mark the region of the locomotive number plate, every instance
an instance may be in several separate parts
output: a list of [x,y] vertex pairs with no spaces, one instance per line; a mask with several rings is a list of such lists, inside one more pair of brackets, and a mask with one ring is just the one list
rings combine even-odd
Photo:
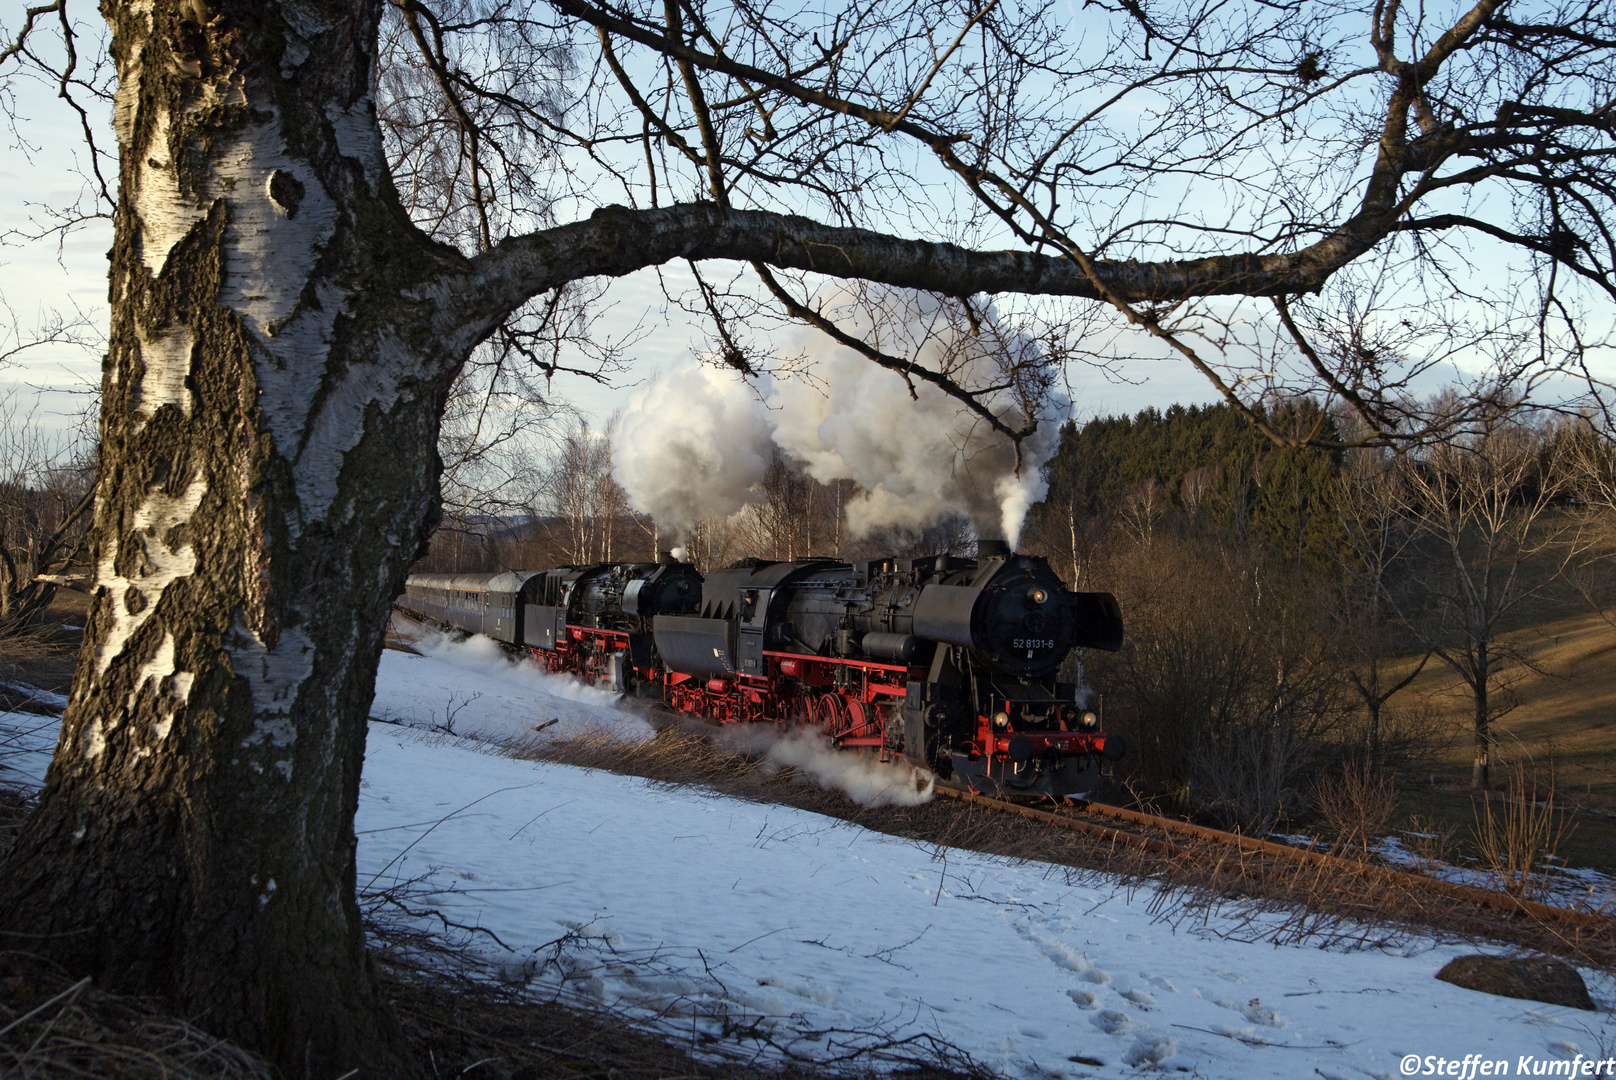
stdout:
[[1013,647],[1017,649],[1053,649],[1057,643],[1053,639],[1024,638],[1022,639],[1014,639]]

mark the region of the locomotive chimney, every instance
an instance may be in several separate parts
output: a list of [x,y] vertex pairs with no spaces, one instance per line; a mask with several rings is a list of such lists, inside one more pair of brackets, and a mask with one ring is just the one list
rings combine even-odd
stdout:
[[1007,557],[1011,555],[1012,551],[1009,544],[1003,538],[979,538],[977,542],[977,558],[982,559],[993,557]]
[[664,565],[669,565],[673,564],[677,561],[673,553],[672,549],[660,549],[658,553],[658,563]]

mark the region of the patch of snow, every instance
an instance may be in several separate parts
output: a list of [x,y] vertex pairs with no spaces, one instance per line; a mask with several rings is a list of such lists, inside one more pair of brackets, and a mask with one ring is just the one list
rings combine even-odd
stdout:
[[1269,833],[1269,839],[1293,846],[1308,848],[1328,848],[1329,845],[1311,836],[1299,834]]
[[1152,1033],[1140,1035],[1122,1059],[1126,1064],[1139,1068],[1150,1066],[1159,1066],[1177,1053],[1177,1043],[1173,1038]]
[[51,708],[62,709],[67,706],[67,698],[63,695],[20,682],[8,682],[0,681],[0,688],[25,697],[28,700]]
[[20,712],[0,712],[0,783],[31,789],[41,788],[60,732],[60,718]]
[[[1616,877],[1595,869],[1565,867],[1562,860],[1555,860],[1561,865],[1550,865],[1541,879],[1541,894],[1529,897],[1553,905],[1609,914],[1616,913]],[[1394,835],[1379,839],[1374,849],[1376,855],[1392,865],[1406,867],[1439,879],[1483,889],[1497,889],[1499,882],[1495,874],[1483,868],[1458,866],[1421,857],[1412,851]]]
[[655,734],[649,722],[619,707],[620,695],[566,676],[550,674],[531,662],[518,662],[491,639],[477,634],[461,640],[398,618],[394,626],[422,655],[385,649],[380,664],[371,715],[413,727],[441,730],[502,745],[531,736],[537,727],[548,725],[538,739],[550,739],[597,735],[645,741]]

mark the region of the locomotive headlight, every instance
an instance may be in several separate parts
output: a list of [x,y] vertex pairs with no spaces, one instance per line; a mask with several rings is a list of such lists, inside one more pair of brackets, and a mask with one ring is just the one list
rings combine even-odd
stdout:
[[1040,587],[1032,587],[1027,594],[1027,600],[1034,605],[1042,605],[1048,600],[1049,596],[1048,592],[1044,589]]
[[1093,711],[1084,711],[1081,716],[1080,721],[1083,728],[1092,730],[1098,725],[1098,715]]
[[995,729],[1004,730],[1008,727],[1009,719],[1007,712],[1003,711],[999,711],[993,715],[992,722]]

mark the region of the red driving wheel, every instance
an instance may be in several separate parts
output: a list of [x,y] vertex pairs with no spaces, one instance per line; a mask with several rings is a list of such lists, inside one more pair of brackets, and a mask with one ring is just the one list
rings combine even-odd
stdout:
[[847,716],[848,723],[844,735],[863,735],[868,733],[864,730],[868,722],[868,717],[865,704],[855,698],[842,698],[842,706]]
[[835,692],[827,694],[820,699],[822,709],[820,727],[827,738],[834,740],[847,736],[852,726],[852,721],[844,699]]

